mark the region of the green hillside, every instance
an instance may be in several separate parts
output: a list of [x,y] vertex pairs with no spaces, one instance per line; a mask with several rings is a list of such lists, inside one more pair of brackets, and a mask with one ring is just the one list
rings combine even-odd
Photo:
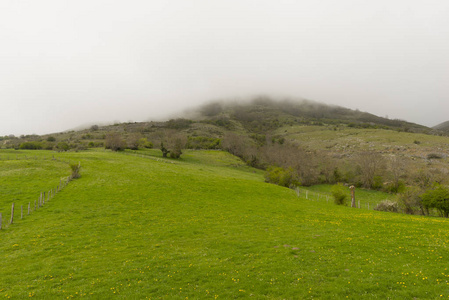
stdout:
[[447,122],[444,122],[433,127],[433,129],[438,130],[440,130],[445,132],[449,132],[449,121],[445,121]]
[[[0,169],[1,187],[19,193],[3,193],[0,203],[5,225],[11,201],[19,205],[35,198],[40,190],[53,188],[61,178],[70,174],[67,161],[82,163],[82,177],[73,181],[43,207],[0,231],[0,297],[19,299],[32,297],[40,299],[85,297],[92,299],[228,299],[233,298],[284,299],[312,298],[425,299],[449,296],[449,272],[444,263],[449,259],[447,219],[386,213],[338,206],[322,201],[306,200],[302,195],[298,198],[293,190],[265,183],[261,172],[250,168],[228,153],[217,151],[187,151],[180,160],[162,159],[159,151],[149,150],[137,154],[100,151],[57,153],[42,151],[22,151],[8,152],[0,150]],[[28,163],[39,169],[39,176],[28,177]],[[12,173],[21,174],[25,180],[7,180]],[[49,160],[53,156],[66,162]]]

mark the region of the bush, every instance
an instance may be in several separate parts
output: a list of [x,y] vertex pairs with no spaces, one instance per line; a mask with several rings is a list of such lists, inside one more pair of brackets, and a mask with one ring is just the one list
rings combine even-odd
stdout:
[[346,205],[346,200],[348,195],[348,191],[346,187],[345,186],[341,184],[339,184],[332,186],[331,191],[331,192],[334,198],[334,203],[338,205]]
[[218,138],[212,138],[200,136],[196,137],[190,137],[189,135],[187,143],[186,148],[193,149],[220,149],[221,145],[221,140]]
[[68,151],[70,148],[69,144],[65,142],[59,142],[56,147],[57,150],[60,151]]
[[42,144],[38,142],[25,142],[21,144],[20,143],[19,149],[23,149],[36,150],[42,149]]
[[294,172],[295,171],[291,168],[286,169],[279,167],[271,166],[266,170],[265,175],[265,182],[271,183],[286,187],[290,187],[299,185],[299,183],[297,177]]
[[407,214],[418,214],[425,215],[425,210],[420,197],[421,190],[416,187],[412,187],[405,190],[401,193],[399,194],[397,198],[400,205],[403,211]]
[[447,188],[437,184],[432,190],[428,190],[420,197],[425,208],[435,208],[439,211],[441,215],[447,218],[449,215],[449,191]]
[[170,157],[172,158],[179,159],[182,154],[182,143],[181,139],[176,139],[175,144],[173,149],[170,153]]
[[400,180],[395,183],[396,182],[391,182],[385,185],[384,187],[384,191],[388,193],[396,194],[399,193],[403,193],[405,190],[406,186],[404,182],[405,181]]
[[150,149],[153,148],[153,144],[150,142],[145,138],[140,138],[138,141],[138,147],[141,148],[146,148]]
[[374,209],[374,210],[388,212],[398,212],[398,203],[396,202],[391,201],[387,200],[385,200],[379,203],[378,203]]
[[72,170],[72,179],[76,179],[80,177],[81,177],[80,172],[81,166],[78,164],[71,164],[70,166]]
[[106,136],[105,142],[104,144],[106,149],[110,149],[113,151],[120,151],[125,149],[126,147],[126,143],[118,133],[111,133]]

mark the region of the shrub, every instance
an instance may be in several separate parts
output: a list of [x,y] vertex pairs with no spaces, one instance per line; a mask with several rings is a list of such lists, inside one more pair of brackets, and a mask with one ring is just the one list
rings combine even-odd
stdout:
[[334,203],[338,205],[346,205],[346,201],[348,194],[347,188],[343,185],[342,184],[338,184],[333,186],[332,185],[331,192],[334,198]]
[[80,172],[81,166],[78,164],[71,164],[70,166],[72,170],[72,179],[76,179],[80,177],[81,177]]
[[420,197],[425,208],[435,208],[439,211],[441,215],[447,218],[449,215],[449,191],[447,188],[437,184],[432,190],[428,190]]
[[179,159],[182,154],[182,143],[181,139],[176,139],[175,144],[173,149],[170,153],[170,157],[172,158]]
[[212,138],[200,136],[196,137],[190,137],[189,135],[187,143],[186,148],[193,149],[220,149],[221,145],[221,140],[217,138]]
[[110,149],[113,151],[120,151],[125,149],[126,147],[126,143],[118,133],[111,133],[106,136],[105,142],[104,144],[106,149]]
[[406,186],[404,182],[405,181],[399,180],[395,183],[396,182],[390,182],[384,186],[383,190],[388,193],[396,194],[399,193],[403,193],[405,190]]
[[49,142],[55,142],[56,140],[56,138],[52,136],[49,136],[46,140]]
[[145,138],[140,138],[138,141],[138,147],[141,148],[146,148],[150,149],[153,148],[153,144],[150,142]]
[[418,214],[425,215],[425,211],[422,202],[421,198],[419,196],[421,192],[420,188],[415,187],[411,187],[399,194],[397,198],[400,205],[403,211],[407,214]]
[[294,172],[295,171],[291,168],[286,169],[279,167],[272,166],[268,167],[265,173],[265,180],[266,182],[275,184],[286,187],[290,187],[299,185],[299,183],[297,177]]
[[60,151],[68,151],[70,148],[69,144],[65,142],[59,142],[56,147],[57,150]]
[[20,143],[19,149],[23,149],[36,150],[42,149],[42,144],[38,142],[25,142],[21,144]]
[[398,203],[396,202],[391,201],[387,200],[385,200],[379,203],[378,203],[374,209],[374,210],[388,212],[398,212]]

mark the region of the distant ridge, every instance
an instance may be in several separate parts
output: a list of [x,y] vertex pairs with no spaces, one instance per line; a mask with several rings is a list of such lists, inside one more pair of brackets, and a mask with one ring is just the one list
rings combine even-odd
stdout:
[[447,122],[444,122],[433,127],[432,128],[436,130],[447,131],[449,132],[449,121],[445,121]]
[[309,100],[274,100],[268,97],[261,96],[248,101],[233,102],[227,101],[218,101],[209,103],[202,106],[198,111],[203,119],[225,119],[241,123],[247,130],[255,132],[262,132],[286,125],[301,124],[311,125],[330,124],[345,124],[351,127],[370,128],[379,128],[400,129],[401,131],[418,132],[428,132],[432,130],[425,126],[409,122],[403,120],[383,118],[369,113],[350,109],[334,105],[330,105]]

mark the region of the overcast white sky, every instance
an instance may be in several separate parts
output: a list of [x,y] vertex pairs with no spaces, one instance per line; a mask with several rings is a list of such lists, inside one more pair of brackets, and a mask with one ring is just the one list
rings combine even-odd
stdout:
[[212,99],[244,97],[261,94],[305,98],[432,126],[449,119],[449,1],[445,0],[303,0],[250,1],[240,0],[172,0],[168,1],[60,0],[0,0],[0,135],[41,134],[62,131],[85,124],[119,121],[144,121],[173,113]]

